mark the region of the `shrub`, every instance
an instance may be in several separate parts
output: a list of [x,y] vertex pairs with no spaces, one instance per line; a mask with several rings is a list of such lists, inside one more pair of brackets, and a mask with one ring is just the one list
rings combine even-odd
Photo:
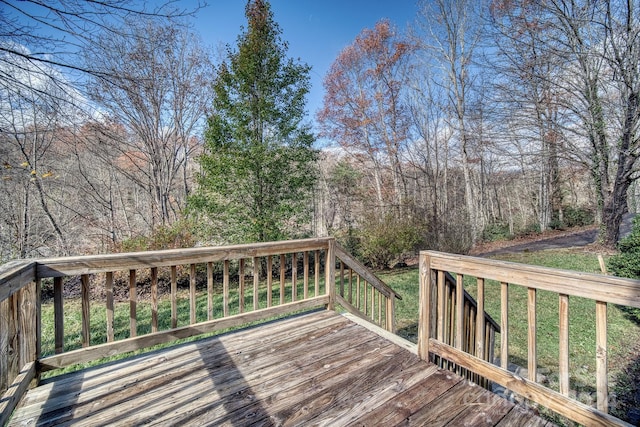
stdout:
[[123,241],[121,246],[122,252],[146,251],[153,250],[171,249],[191,247],[195,245],[196,241],[192,233],[192,229],[191,224],[187,221],[179,221],[169,226],[161,226],[155,229],[150,236],[141,235],[130,238]]
[[408,254],[412,254],[423,243],[422,234],[422,227],[409,219],[399,218],[398,216],[389,214],[381,218],[372,217],[367,219],[364,225],[360,231],[361,235],[360,244],[361,255],[364,262],[374,268],[380,269],[388,268],[393,261],[398,260],[403,261]]
[[620,253],[609,258],[608,263],[609,270],[614,274],[618,276],[631,278],[640,279],[640,216],[636,216],[633,220],[632,230],[630,234],[619,242],[618,247]]
[[502,222],[495,222],[488,225],[483,231],[483,240],[491,242],[501,240],[506,240],[511,238],[512,236],[509,230],[509,224]]
[[574,207],[568,206],[564,208],[563,215],[563,224],[567,227],[576,227],[589,225],[594,223],[594,213],[589,209],[582,207]]

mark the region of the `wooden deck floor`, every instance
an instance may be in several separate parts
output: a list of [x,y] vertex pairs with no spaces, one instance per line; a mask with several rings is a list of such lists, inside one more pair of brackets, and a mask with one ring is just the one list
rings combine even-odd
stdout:
[[419,360],[414,354],[341,315],[327,311],[320,311],[236,332],[53,378],[27,393],[9,425],[141,425],[276,425],[387,426],[400,425],[543,426],[547,423],[530,412],[431,364]]

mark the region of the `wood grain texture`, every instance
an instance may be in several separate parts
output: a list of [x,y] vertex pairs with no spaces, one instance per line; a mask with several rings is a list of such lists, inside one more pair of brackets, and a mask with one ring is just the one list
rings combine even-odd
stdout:
[[[146,354],[46,380],[42,385],[28,392],[8,425],[30,425],[35,419],[41,425],[70,424],[81,426],[113,424],[122,425],[283,425],[394,425],[407,423],[411,425],[455,425],[469,419],[478,425],[495,425],[514,405],[454,375],[418,358],[414,353],[335,312],[322,310]],[[516,413],[518,421],[538,420],[532,413]]]
[[431,254],[430,268],[438,270],[451,271],[477,277],[516,284],[530,288],[545,290],[572,296],[578,296],[590,299],[640,308],[640,281],[588,273],[534,266],[504,261],[500,261],[424,250],[423,254]]

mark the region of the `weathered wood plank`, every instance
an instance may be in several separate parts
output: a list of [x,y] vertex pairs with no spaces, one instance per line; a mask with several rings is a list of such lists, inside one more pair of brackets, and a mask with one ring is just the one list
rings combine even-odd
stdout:
[[569,396],[569,296],[560,294],[559,297],[559,390],[562,395]]
[[596,383],[597,409],[603,412],[608,412],[608,374],[607,365],[608,357],[607,334],[607,303],[602,301],[596,301]]
[[0,425],[5,426],[19,402],[28,388],[31,382],[37,376],[36,365],[35,361],[26,364],[15,378],[11,385],[1,397],[0,395]]
[[[451,373],[419,360],[415,354],[372,332],[376,327],[365,322],[367,329],[331,311],[320,311],[214,337],[46,380],[42,386],[28,392],[10,425],[21,425],[35,419],[44,424],[104,425],[109,423],[123,425],[288,425],[293,424],[336,425],[394,425],[407,419],[416,422],[430,417],[423,409],[440,407],[438,396],[462,384],[462,393],[468,397],[478,390]],[[472,404],[448,414],[449,420],[462,412],[465,418],[478,421],[498,418],[497,409],[504,411],[502,400],[485,402],[471,399]],[[497,411],[484,417],[485,411]]]
[[170,267],[171,294],[171,322],[172,328],[176,328],[178,326],[177,301],[177,267],[174,265]]
[[111,342],[115,340],[114,331],[114,304],[113,285],[114,281],[113,276],[113,272],[107,272],[105,275],[105,282],[106,304],[106,326],[107,342]]
[[500,344],[500,361],[502,369],[507,369],[509,361],[509,318],[508,314],[509,310],[509,284],[505,282],[501,282],[501,301],[500,324],[501,343]]
[[640,281],[588,273],[548,268],[494,260],[442,253],[431,251],[425,251],[420,253],[435,255],[430,258],[430,268],[439,270],[452,271],[496,281],[520,285],[525,287],[549,291],[572,296],[578,296],[590,299],[640,308]]
[[544,406],[560,414],[568,417],[584,425],[627,426],[631,425],[609,415],[545,387],[533,381],[523,378],[483,360],[466,353],[458,351],[454,348],[431,338],[429,345],[433,352],[484,377]]
[[194,325],[197,321],[197,307],[196,278],[196,266],[195,262],[190,264],[189,281],[189,300],[190,304],[189,308],[190,318],[190,323]]
[[0,273],[0,301],[4,301],[23,287],[36,279],[37,266],[35,262],[28,260],[22,261],[14,261],[2,265]]
[[151,270],[151,332],[158,332],[158,271],[157,267],[152,267]]
[[207,265],[207,320],[213,320],[214,316],[214,266],[212,262],[208,262]]
[[136,270],[131,269],[129,273],[129,285],[130,319],[130,337],[137,337],[137,305]]
[[[282,366],[282,357],[293,358],[300,345],[308,345],[313,352],[326,348],[337,328],[342,328],[345,323],[323,323],[314,331],[310,325],[305,329],[306,333],[293,330],[281,331],[275,336],[269,336],[267,341],[253,340],[249,346],[242,340],[220,338],[206,341],[198,345],[190,345],[191,352],[170,351],[161,359],[156,358],[143,365],[147,369],[135,371],[124,369],[129,375],[123,375],[120,362],[112,366],[112,370],[88,379],[80,375],[75,375],[75,381],[55,382],[40,393],[38,400],[31,396],[23,402],[18,420],[51,415],[58,423],[73,416],[77,418],[92,412],[92,422],[100,421],[93,416],[100,410],[108,409],[112,405],[120,405],[120,411],[128,399],[138,399],[135,403],[149,412],[151,403],[162,396],[172,396],[172,403],[177,404],[182,391],[187,400],[200,389],[207,390],[211,388],[210,380],[214,380],[219,389],[224,382],[224,391],[231,394],[230,388],[234,382],[256,375],[256,380],[265,380],[274,376],[280,377],[286,374],[287,369],[295,370],[295,366]],[[145,392],[144,401],[136,395],[141,391]],[[207,370],[208,365],[215,366],[215,373]],[[355,341],[359,343],[372,337],[362,337]],[[334,351],[345,351],[346,344]],[[158,403],[164,405],[161,398]],[[265,355],[265,348],[270,349]]]
[[103,272],[146,268],[205,263],[244,258],[260,257],[307,250],[326,249],[332,238],[313,238],[307,239],[215,247],[185,248],[169,250],[123,253],[117,254],[95,255],[40,259],[37,264],[36,275],[40,278],[99,273]]
[[537,381],[537,293],[535,288],[528,288],[527,306],[528,338],[528,344],[527,348],[528,352],[528,376],[531,381]]
[[58,354],[64,352],[64,321],[63,298],[63,277],[56,277],[54,280],[54,327],[55,353]]
[[477,397],[481,395],[483,390],[481,387],[462,381],[449,389],[435,401],[432,401],[430,405],[424,406],[419,410],[409,416],[402,422],[397,425],[410,426],[443,426],[456,417],[465,407],[465,403],[473,403]]
[[412,415],[425,406],[430,404],[437,399],[444,393],[463,379],[444,370],[438,370],[432,374],[385,402],[381,404],[373,410],[362,414],[359,418],[353,420],[347,425],[352,426],[372,426],[376,425],[385,426],[389,426],[398,424]]
[[181,339],[227,328],[236,327],[247,323],[287,314],[297,310],[303,310],[316,308],[329,302],[326,296],[316,297],[294,303],[290,303],[267,309],[263,309],[241,315],[237,315],[173,329],[131,338],[111,343],[106,343],[41,359],[41,370],[46,371],[115,355]]

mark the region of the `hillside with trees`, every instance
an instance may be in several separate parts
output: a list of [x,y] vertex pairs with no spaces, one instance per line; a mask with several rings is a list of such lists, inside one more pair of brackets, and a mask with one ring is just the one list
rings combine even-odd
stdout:
[[638,210],[638,157],[640,153],[640,12],[635,2],[599,1],[434,0],[418,2],[414,21],[405,29],[384,18],[362,32],[337,55],[324,79],[325,99],[319,112],[306,110],[310,68],[302,59],[290,59],[278,20],[268,1],[248,0],[246,8],[246,28],[239,28],[237,42],[217,58],[187,23],[202,9],[178,9],[176,1],[153,6],[124,1],[61,0],[28,8],[3,2],[0,50],[0,151],[3,163],[0,184],[0,259],[10,259],[332,235],[372,266],[385,267],[401,261],[422,247],[464,253],[480,241],[593,223],[600,224],[600,242],[614,248],[622,214]]

